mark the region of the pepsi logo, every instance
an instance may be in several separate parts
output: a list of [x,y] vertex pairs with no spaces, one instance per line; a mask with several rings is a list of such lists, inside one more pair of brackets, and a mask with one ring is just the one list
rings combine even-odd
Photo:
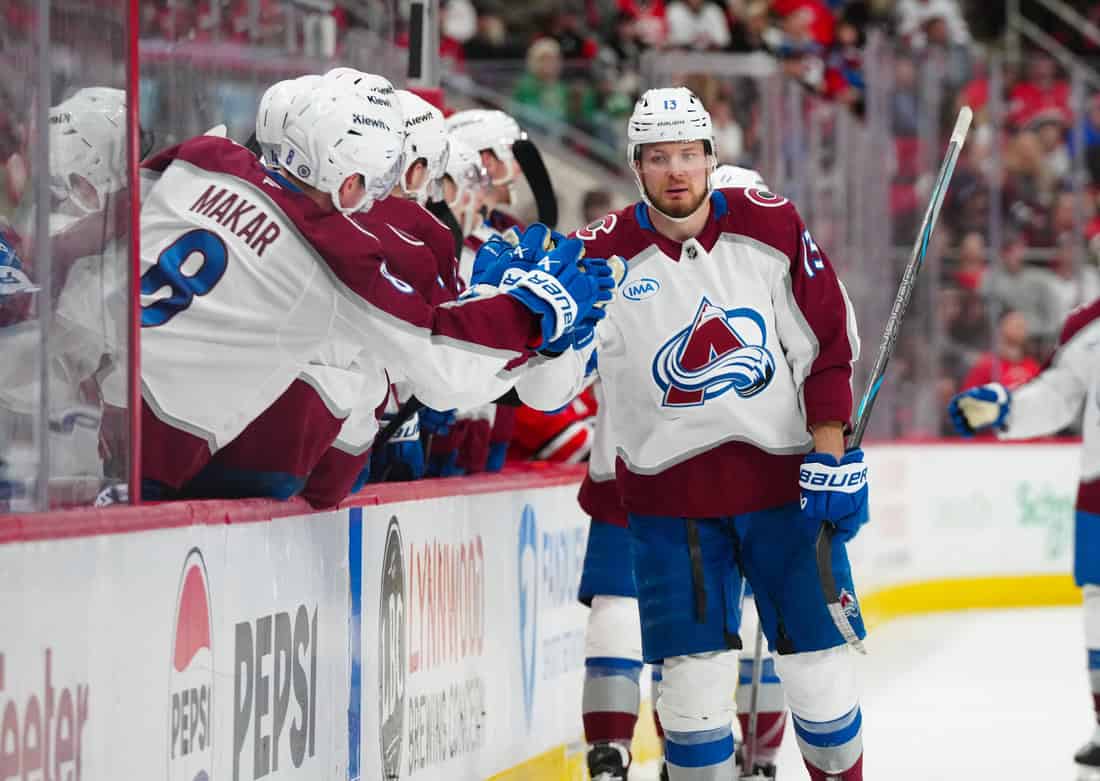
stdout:
[[213,759],[212,701],[214,668],[212,646],[212,628],[208,579],[201,551],[193,547],[185,558],[177,594],[170,673],[169,749],[167,778],[171,781],[207,781],[212,773]]
[[641,301],[649,298],[656,294],[660,289],[660,282],[652,278],[643,278],[625,284],[623,294],[626,299],[633,301]]

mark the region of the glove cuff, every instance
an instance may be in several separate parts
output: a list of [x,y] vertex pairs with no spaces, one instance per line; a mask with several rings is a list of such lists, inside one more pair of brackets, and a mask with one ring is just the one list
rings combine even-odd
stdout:
[[[578,304],[557,278],[538,269],[521,273],[507,275],[500,289],[517,298],[543,318],[544,344],[555,341],[562,337],[575,322],[578,312]],[[537,309],[531,306],[529,297],[535,298],[544,306]],[[547,313],[553,318],[552,323],[547,323],[546,319]]]

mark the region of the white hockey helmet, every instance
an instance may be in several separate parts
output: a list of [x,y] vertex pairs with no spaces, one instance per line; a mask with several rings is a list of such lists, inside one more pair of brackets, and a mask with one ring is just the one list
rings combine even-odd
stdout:
[[334,83],[351,90],[366,94],[371,93],[391,97],[395,94],[395,90],[392,83],[384,77],[376,74],[367,73],[350,67],[338,67],[330,70],[323,75],[322,80],[327,83]]
[[[400,182],[403,191],[416,197],[417,201],[424,202],[429,187],[443,176],[446,170],[449,148],[447,127],[442,112],[423,98],[406,90],[398,90],[396,94],[403,111],[405,123],[404,169]],[[420,159],[424,159],[427,167],[427,175],[422,186],[413,191],[406,189],[406,175],[411,167]]]
[[[283,169],[306,184],[330,195],[337,210],[343,213],[369,210],[373,203],[389,196],[403,170],[404,125],[400,109],[390,100],[369,101],[366,96],[334,84],[322,86],[294,102],[285,127],[283,151]],[[342,207],[338,191],[344,181],[353,174],[362,174],[366,190],[363,199],[353,207]]]
[[476,208],[480,197],[487,193],[492,185],[490,176],[485,168],[477,151],[458,138],[451,137],[449,141],[450,149],[445,173],[455,186],[455,197],[446,201],[448,206],[461,221],[464,235],[470,235],[481,221]]
[[[653,143],[703,141],[708,159],[708,192],[700,207],[705,204],[713,188],[711,175],[716,165],[717,153],[711,117],[695,94],[685,87],[648,89],[638,100],[629,121],[627,134],[628,148],[628,161],[633,171],[643,199],[649,207],[660,211],[650,200],[644,186],[638,166],[643,145]],[[677,222],[689,219],[692,215],[684,217],[674,217],[661,212],[666,217]]]
[[[528,138],[514,118],[500,110],[472,109],[455,113],[447,119],[447,127],[452,136],[458,138],[476,151],[491,150],[497,158],[508,165],[508,170],[512,170],[511,164],[514,159],[512,145],[517,141]],[[511,172],[507,178],[493,182],[499,185],[506,184],[512,180]]]
[[711,176],[711,184],[714,189],[725,188],[757,188],[763,190],[768,189],[760,173],[756,170],[727,164],[717,166]]
[[[127,142],[126,93],[122,90],[103,87],[83,88],[49,111],[49,162],[51,190],[56,198],[69,201],[80,210],[89,213],[100,210],[105,206],[107,196],[123,188],[127,180]],[[78,176],[93,189],[94,200],[88,200],[86,189],[77,187]]]
[[257,114],[255,133],[257,142],[260,146],[265,164],[277,167],[281,165],[281,148],[286,120],[295,99],[315,88],[321,82],[321,77],[316,75],[308,75],[297,78],[281,81],[269,87],[261,98]]

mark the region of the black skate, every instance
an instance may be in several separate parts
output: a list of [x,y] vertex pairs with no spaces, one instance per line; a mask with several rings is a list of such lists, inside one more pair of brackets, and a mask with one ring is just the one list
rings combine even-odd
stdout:
[[777,770],[775,764],[762,762],[754,762],[753,773],[743,769],[744,761],[742,750],[742,746],[738,746],[736,753],[736,764],[739,772],[743,774],[739,776],[741,781],[770,781],[776,778],[777,774]]
[[631,758],[629,751],[621,744],[614,742],[597,742],[590,747],[587,754],[587,761],[591,781],[627,781]]
[[668,767],[666,762],[663,759],[661,763],[660,777],[660,781],[670,781]]
[[1089,742],[1075,754],[1074,759],[1077,766],[1077,781],[1100,781],[1100,744]]

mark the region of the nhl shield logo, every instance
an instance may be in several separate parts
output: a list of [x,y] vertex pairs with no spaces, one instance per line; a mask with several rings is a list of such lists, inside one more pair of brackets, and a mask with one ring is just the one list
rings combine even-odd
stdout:
[[762,315],[754,309],[745,307],[727,310],[713,304],[704,296],[691,324],[677,333],[658,350],[652,365],[653,378],[664,394],[661,406],[672,407],[698,406],[733,389],[741,399],[753,397],[768,387],[775,373],[775,361],[767,346],[767,325]]
[[213,732],[212,715],[213,678],[212,629],[208,579],[201,551],[193,547],[185,559],[176,602],[174,639],[170,667],[169,753],[166,777],[171,781],[208,781],[213,774]]

